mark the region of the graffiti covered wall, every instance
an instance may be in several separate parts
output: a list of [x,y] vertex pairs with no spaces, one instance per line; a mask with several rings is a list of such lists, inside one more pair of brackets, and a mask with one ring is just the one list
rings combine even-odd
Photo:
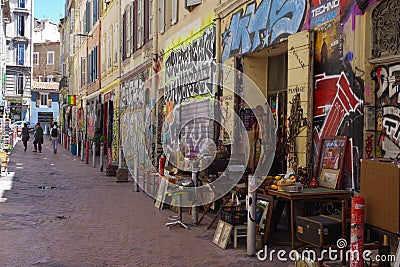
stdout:
[[[360,160],[363,156],[364,146],[369,143],[363,137],[364,122],[365,82],[366,76],[364,66],[358,65],[355,59],[361,55],[354,54],[355,48],[364,40],[356,40],[356,16],[364,15],[367,9],[377,1],[373,0],[359,0],[355,1],[343,0],[311,0],[310,12],[310,24],[314,30],[316,38],[315,43],[314,96],[314,116],[313,120],[314,126],[314,155],[317,155],[320,141],[324,136],[349,136],[349,146],[344,173],[343,187],[359,190],[360,168]],[[314,157],[314,165],[318,159],[318,155]]]
[[212,100],[215,93],[214,85],[215,77],[215,25],[212,20],[215,16],[214,14],[204,25],[193,25],[193,28],[199,28],[200,30],[188,36],[179,37],[181,41],[174,45],[174,42],[167,47],[164,56],[164,67],[165,71],[164,82],[165,120],[163,128],[163,139],[162,141],[165,155],[169,159],[171,164],[182,160],[181,156],[190,157],[195,157],[199,154],[200,144],[207,138],[212,138],[213,132],[213,122],[206,117],[213,116]]
[[223,46],[222,63],[228,58],[236,54],[245,54],[250,52],[254,52],[265,47],[278,43],[285,39],[290,35],[297,32],[302,29],[306,15],[307,7],[307,0],[290,0],[286,1],[274,0],[264,0],[260,1],[253,1],[237,10],[231,17],[225,20],[225,30],[222,35]]
[[398,63],[387,66],[379,66],[372,72],[372,76],[376,83],[376,129],[380,134],[378,142],[379,150],[379,156],[389,158],[396,158],[400,152],[400,99],[399,95],[400,91],[400,64]]

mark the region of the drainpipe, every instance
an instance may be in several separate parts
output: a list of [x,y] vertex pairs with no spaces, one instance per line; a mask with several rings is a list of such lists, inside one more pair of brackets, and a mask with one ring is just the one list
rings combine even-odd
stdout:
[[118,169],[122,169],[122,152],[121,131],[121,99],[122,91],[121,76],[122,72],[121,68],[122,48],[122,25],[121,20],[122,14],[121,9],[122,5],[121,4],[121,0],[118,0],[117,3],[119,10],[118,20],[119,29],[119,33],[120,33],[118,37],[119,50],[118,71],[118,77],[119,81],[118,88],[118,105],[117,103],[118,109],[118,136],[117,140],[118,158]]

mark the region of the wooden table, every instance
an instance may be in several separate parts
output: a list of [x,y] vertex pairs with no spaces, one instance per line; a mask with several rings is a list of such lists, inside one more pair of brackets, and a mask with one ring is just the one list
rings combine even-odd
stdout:
[[350,191],[346,190],[337,190],[321,187],[316,188],[304,188],[301,193],[293,193],[283,192],[275,190],[268,190],[268,194],[273,196],[279,199],[284,199],[290,201],[291,231],[291,245],[294,250],[295,248],[295,239],[296,241],[295,232],[294,204],[294,201],[300,201],[298,200],[309,201],[318,201],[323,200],[327,202],[331,200],[339,200],[343,202],[342,207],[342,230],[344,235],[345,226],[344,215],[345,211],[345,207],[348,207],[348,200],[350,196]]

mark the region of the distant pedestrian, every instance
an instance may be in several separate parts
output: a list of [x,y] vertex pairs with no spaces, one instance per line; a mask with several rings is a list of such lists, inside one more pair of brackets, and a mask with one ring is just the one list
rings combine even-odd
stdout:
[[43,152],[42,151],[42,145],[44,140],[43,139],[43,128],[41,127],[39,121],[36,125],[35,132],[34,136],[35,138],[33,142],[34,146],[34,151],[32,152],[38,152],[38,148],[39,149],[39,153]]
[[54,122],[52,127],[50,131],[50,141],[52,141],[53,149],[55,155],[57,152],[58,145],[59,129],[57,123],[58,122]]
[[29,136],[30,138],[29,133],[30,133],[29,129],[26,122],[25,124],[24,122],[24,128],[23,126],[21,134],[24,147],[24,151],[28,150],[27,149],[27,143],[29,140]]

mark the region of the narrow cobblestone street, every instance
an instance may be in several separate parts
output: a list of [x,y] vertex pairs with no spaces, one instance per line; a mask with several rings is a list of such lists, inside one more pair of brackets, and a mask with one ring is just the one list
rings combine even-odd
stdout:
[[[232,243],[224,251],[211,242],[216,228],[206,229],[211,220],[211,216],[205,218],[199,227],[191,227],[188,231],[181,228],[168,229],[164,226],[168,217],[174,213],[169,210],[157,210],[153,204],[153,199],[142,192],[134,192],[132,183],[115,183],[113,177],[108,177],[97,168],[86,164],[63,148],[59,148],[59,153],[55,156],[51,150],[49,141],[45,140],[43,153],[34,153],[30,142],[28,151],[24,152],[21,141],[17,144],[10,158],[9,173],[6,178],[4,172],[0,180],[0,266],[156,266],[267,266],[272,264],[258,261],[255,257],[246,257],[246,247],[243,240],[238,249],[233,249]],[[273,266],[288,266],[288,263],[274,263]],[[183,218],[190,222],[190,216],[186,211]]]

